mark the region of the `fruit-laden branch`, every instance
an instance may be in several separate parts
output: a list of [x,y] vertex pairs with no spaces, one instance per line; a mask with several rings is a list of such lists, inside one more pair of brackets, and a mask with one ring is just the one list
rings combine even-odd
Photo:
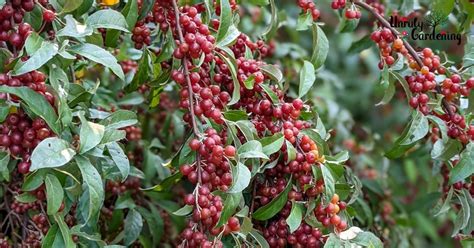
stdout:
[[[195,135],[195,136],[200,137],[200,135],[195,117],[194,107],[193,100],[193,94],[191,82],[189,74],[188,64],[188,60],[186,56],[182,59],[182,64],[186,81],[190,96],[189,97],[189,105],[190,112],[193,131]],[[176,23],[176,27],[179,38],[180,43],[185,43],[183,33],[181,29],[180,22],[180,13],[177,5],[176,0],[172,0],[173,7],[175,15]]]
[[[400,33],[390,25],[390,23],[373,8],[373,7],[366,3],[361,1],[353,1],[354,4],[357,5],[371,13],[381,24],[384,27],[389,29],[392,33],[392,34],[398,38],[400,38]],[[414,49],[409,43],[409,42],[404,39],[400,39],[402,40],[404,45],[410,54],[416,62],[420,68],[423,67],[423,63],[417,52]],[[443,108],[448,115],[451,116],[453,115],[452,110],[447,101],[443,97],[442,102]],[[438,94],[441,94],[441,90],[439,86],[440,85],[436,85],[436,90]]]
[[[194,109],[194,105],[193,96],[192,86],[189,74],[188,64],[188,60],[185,55],[182,60],[182,64],[187,85],[189,94],[189,107],[192,125],[193,132],[195,136],[199,138],[201,135],[197,126],[196,117]],[[180,42],[181,43],[185,42],[182,30],[180,24],[180,13],[177,5],[176,0],[172,0],[173,9],[174,9],[176,23],[176,27]],[[196,155],[196,165],[198,177],[198,183],[201,184],[202,180],[201,171],[200,156],[198,152]]]

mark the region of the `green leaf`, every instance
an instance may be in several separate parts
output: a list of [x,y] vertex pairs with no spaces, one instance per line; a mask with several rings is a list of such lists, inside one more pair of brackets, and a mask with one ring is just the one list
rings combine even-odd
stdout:
[[50,60],[57,54],[59,49],[58,45],[50,42],[45,41],[38,50],[34,52],[30,58],[24,62],[18,62],[12,72],[12,76],[15,76],[27,73],[32,71],[38,69],[45,64]]
[[432,159],[434,159],[444,161],[451,159],[454,156],[460,153],[463,148],[461,143],[457,140],[449,139],[442,140],[444,139],[440,139],[435,142],[431,151],[431,155]]
[[305,60],[304,63],[303,67],[300,72],[299,91],[298,97],[301,98],[305,95],[306,95],[313,85],[316,79],[315,69],[314,68],[313,64]]
[[297,31],[301,31],[308,30],[309,27],[312,26],[313,22],[312,16],[310,12],[309,11],[307,12],[301,13],[298,18],[296,28]]
[[67,13],[71,12],[75,10],[81,6],[83,2],[83,0],[75,0],[73,1],[65,1],[65,3],[62,10],[63,13]]
[[240,99],[240,89],[241,87],[237,77],[237,68],[235,60],[232,56],[226,56],[220,53],[216,53],[226,64],[228,66],[229,70],[231,73],[234,89],[233,89],[231,101],[226,105],[233,105],[239,101]]
[[297,151],[295,147],[287,140],[285,140],[287,151],[287,158],[286,162],[289,163],[291,161],[296,159]]
[[101,176],[97,170],[86,157],[79,155],[75,156],[75,160],[81,172],[83,180],[83,187],[86,187],[88,190],[88,211],[87,216],[85,221],[86,223],[91,219],[96,217],[102,207],[104,199],[104,189]]
[[452,184],[463,180],[468,177],[469,177],[474,174],[474,145],[472,142],[467,145],[465,149],[460,155],[460,159],[458,163],[451,169],[451,174],[449,178],[449,183]]
[[262,34],[263,37],[264,35],[267,39],[268,40],[274,36],[278,28],[278,14],[276,5],[274,0],[270,0],[271,14],[271,16],[270,23],[266,29]]
[[253,89],[254,87],[255,79],[255,75],[253,74],[251,74],[243,83],[246,89]]
[[269,4],[269,0],[249,0],[248,2],[252,4],[262,6],[267,5]]
[[427,118],[422,114],[418,111],[414,111],[413,117],[410,123],[405,129],[401,136],[397,139],[391,149],[385,153],[385,157],[392,159],[397,158],[401,156],[409,149],[419,140],[423,138],[428,133],[429,129],[429,124]]
[[24,14],[23,22],[26,23],[30,24],[32,28],[36,31],[40,31],[43,21],[43,12],[41,8],[36,3],[35,6],[33,10]]
[[261,87],[270,98],[273,104],[277,104],[279,103],[279,99],[275,92],[267,85],[265,84],[260,84],[259,86]]
[[268,159],[267,154],[266,156],[263,152],[262,144],[258,141],[256,140],[252,140],[245,143],[240,147],[239,147],[237,152],[240,159],[255,158],[257,158]]
[[376,106],[388,104],[395,94],[395,86],[394,82],[390,80],[390,76],[389,71],[387,66],[385,65],[382,72],[381,77],[381,81],[380,86],[381,84],[384,89],[384,95],[382,99],[379,103],[376,104]]
[[73,158],[76,153],[71,147],[70,149],[69,143],[66,141],[56,137],[50,137],[42,141],[38,145],[33,151],[31,157],[31,165],[30,170],[32,171],[43,168],[54,168],[62,166],[66,164]]
[[313,38],[313,51],[311,59],[312,64],[313,62],[314,68],[315,70],[319,69],[324,63],[326,59],[328,52],[329,48],[329,44],[326,36],[322,29],[317,25],[314,24],[312,28]]
[[15,95],[23,100],[24,102],[34,114],[40,117],[45,120],[45,121],[52,130],[54,132],[57,134],[61,131],[60,130],[57,120],[58,118],[55,111],[49,102],[45,98],[45,97],[33,90],[27,87],[16,87],[0,86],[0,92],[9,93]]
[[[129,0],[121,12],[123,16],[125,16],[129,31],[132,31],[138,19],[138,7],[137,0]],[[118,30],[108,30],[106,34],[106,38],[105,41],[107,46],[112,47],[116,47],[118,42],[119,42],[120,31]]]
[[36,196],[28,192],[26,192],[19,195],[15,196],[15,200],[22,203],[31,203],[37,201],[37,200]]
[[66,25],[60,30],[56,33],[56,36],[59,37],[67,36],[69,37],[80,38],[88,36],[92,34],[93,33],[93,29],[89,26],[80,23],[76,20],[74,18],[72,15],[66,15],[65,17]]
[[247,188],[250,183],[251,177],[251,173],[247,166],[239,162],[238,161],[237,166],[233,167],[232,166],[232,171],[233,181],[232,185],[227,192],[230,193],[237,193],[241,192],[245,189]]
[[225,38],[225,37],[228,32],[229,28],[232,24],[232,15],[231,8],[230,4],[228,0],[220,0],[220,22],[218,31],[216,39],[218,43]]
[[122,181],[123,181],[128,177],[130,169],[130,163],[128,158],[122,149],[117,142],[111,142],[106,144],[108,150],[112,158],[120,172],[122,176]]
[[82,126],[81,124],[80,135],[80,154],[82,154],[92,149],[98,145],[99,145],[104,135],[105,130],[104,126],[99,124],[87,121],[83,116],[81,116]]
[[343,247],[341,243],[341,241],[334,233],[330,233],[330,234],[324,245],[324,248],[338,248]]
[[110,68],[120,79],[124,80],[124,75],[123,71],[121,67],[118,63],[116,58],[112,54],[100,47],[89,43],[72,46],[69,50],[74,53],[78,54],[104,66]]
[[[432,209],[433,215],[435,217],[436,217],[445,213],[451,208],[451,202],[454,190],[453,186],[452,188],[451,186],[448,194],[444,200],[445,201],[441,201],[442,204],[439,204]],[[443,198],[440,199],[443,200]]]
[[331,164],[335,164],[338,165],[342,164],[348,160],[349,160],[349,155],[348,151],[342,151],[337,154],[333,156],[327,156],[325,157],[327,162]]
[[39,170],[41,171],[36,171],[28,174],[24,180],[21,190],[25,192],[34,190],[40,187],[43,183],[45,176],[44,170]]
[[172,214],[178,216],[186,216],[190,214],[191,214],[194,209],[194,206],[190,205],[186,205],[181,208],[173,212]]
[[274,153],[279,152],[284,143],[285,139],[282,133],[276,133],[272,136],[269,136],[262,139],[260,141],[263,147],[262,149],[263,153],[269,156]]
[[129,85],[127,85],[125,90],[128,92],[136,91],[140,85],[145,83],[147,80],[149,76],[151,69],[151,57],[149,52],[148,49],[145,49],[140,60],[138,69]]
[[325,187],[326,192],[326,196],[329,198],[333,196],[335,193],[335,180],[333,176],[329,167],[325,164],[321,164],[320,166]]
[[412,144],[417,141],[425,137],[429,130],[429,124],[427,119],[425,115],[421,114],[421,112],[416,111],[414,116],[409,127],[409,128],[408,132],[404,138],[400,143],[402,145],[407,145]]
[[290,215],[286,218],[286,222],[289,227],[290,233],[293,233],[301,225],[303,214],[305,211],[304,205],[302,203],[294,202],[293,201]]
[[124,240],[125,245],[129,246],[130,245],[137,239],[141,232],[143,225],[143,220],[141,214],[134,209],[132,209],[127,215],[126,220],[125,218],[124,229],[125,233]]
[[275,198],[269,203],[261,207],[255,211],[252,215],[253,218],[257,220],[261,220],[261,221],[269,219],[276,215],[285,205],[287,201],[288,197],[288,193],[290,192],[292,184],[292,181],[290,177],[284,191],[282,192]]
[[69,248],[70,248],[77,247],[72,239],[72,236],[70,232],[69,228],[65,222],[62,216],[58,213],[57,212],[54,216],[54,218],[59,227],[59,230],[61,233],[62,238],[64,242],[64,247]]
[[241,110],[227,110],[227,111],[223,113],[225,119],[231,121],[248,120],[248,115],[245,111]]
[[42,248],[48,248],[53,247],[54,240],[58,231],[59,228],[57,224],[54,224],[49,228],[47,233],[43,239],[42,240]]
[[351,239],[351,242],[362,246],[365,247],[382,248],[384,247],[383,244],[379,238],[372,233],[370,232],[361,232],[357,234],[357,236],[353,239]]
[[448,16],[453,10],[455,5],[455,1],[453,0],[435,0],[431,2],[432,6],[432,13],[428,17],[432,17],[427,19],[436,23],[440,26],[442,23]]
[[357,27],[359,23],[359,19],[352,19],[342,18],[342,19],[339,23],[339,25],[337,29],[337,31],[341,33],[350,32],[354,31]]
[[8,165],[10,161],[10,154],[4,151],[0,151],[0,176],[1,176],[8,181],[9,181],[10,177],[10,171],[9,173]]
[[359,53],[373,46],[374,42],[371,40],[370,35],[367,35],[365,36],[359,40],[353,43],[352,44],[348,50],[348,53],[354,54]]
[[265,65],[260,66],[260,68],[264,74],[265,74],[271,78],[271,79],[276,81],[277,82],[281,82],[283,79],[283,74],[279,68],[277,66],[269,64],[265,64]]
[[257,242],[259,246],[257,247],[264,248],[270,248],[270,246],[266,240],[258,230],[254,229],[251,229],[253,230],[249,233],[252,238]]
[[0,48],[0,69],[1,71],[5,71],[5,69],[13,55],[12,54],[8,49],[4,48]]
[[216,223],[216,227],[220,227],[227,223],[228,219],[234,214],[242,198],[242,194],[240,193],[235,193],[231,194],[225,194],[227,195],[225,201],[223,205],[223,209],[221,213],[221,215],[217,224]]
[[86,23],[89,26],[93,28],[106,28],[119,30],[125,32],[129,32],[127,22],[124,16],[120,12],[110,9],[104,9],[95,12],[87,18]]
[[46,189],[47,207],[47,211],[48,215],[52,215],[56,213],[60,208],[63,201],[64,195],[64,191],[62,186],[59,180],[56,176],[52,174],[47,174],[45,180]]
[[239,36],[241,34],[239,30],[232,24],[229,28],[224,38],[220,41],[217,44],[218,47],[224,47],[229,45],[233,43]]
[[133,112],[128,110],[117,110],[107,117],[101,121],[100,120],[99,124],[103,125],[108,129],[118,129],[136,124],[138,122],[136,113]]
[[39,33],[33,32],[27,37],[27,38],[25,42],[24,48],[28,55],[31,55],[41,47],[44,41],[44,39],[37,34]]
[[153,8],[155,1],[156,0],[144,0],[142,6],[142,8],[140,8],[139,16],[138,20],[141,20],[145,18],[150,10]]

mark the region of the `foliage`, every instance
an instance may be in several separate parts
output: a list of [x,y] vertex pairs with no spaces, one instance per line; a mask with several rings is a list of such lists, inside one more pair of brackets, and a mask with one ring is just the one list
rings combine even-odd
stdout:
[[[149,0],[101,1],[0,0],[0,59],[2,67],[0,81],[0,247],[337,247],[348,246],[379,247],[472,246],[474,127],[472,115],[471,90],[474,86],[473,67],[473,38],[469,31],[474,12],[468,1],[384,1],[314,1],[234,0],[204,1]],[[429,11],[425,19],[432,33],[440,32],[467,37],[462,46],[455,40],[414,40],[404,34],[411,28],[392,27],[387,20],[394,17],[423,20],[421,6]]]

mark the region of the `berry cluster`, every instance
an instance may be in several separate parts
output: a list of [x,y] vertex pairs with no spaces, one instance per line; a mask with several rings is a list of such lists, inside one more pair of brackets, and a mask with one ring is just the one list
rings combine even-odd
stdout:
[[200,156],[202,160],[201,171],[195,166],[185,164],[180,167],[180,170],[184,176],[186,176],[191,183],[196,184],[198,183],[200,178],[201,184],[212,190],[219,189],[226,191],[232,183],[232,176],[230,172],[230,165],[226,158],[233,158],[235,155],[236,149],[230,145],[224,147],[226,137],[225,133],[218,134],[216,130],[210,128],[205,131],[206,136],[203,140],[193,139],[189,142],[189,146],[192,150],[197,152]]
[[35,224],[37,228],[41,230],[43,234],[46,234],[49,229],[49,225],[47,217],[45,214],[35,214],[37,215],[33,215],[31,219]]
[[350,7],[352,8],[347,8],[344,13],[346,18],[350,20],[353,19],[360,19],[361,17],[361,11],[357,8]]
[[[379,15],[384,16],[385,10],[385,6],[377,0],[368,0],[366,1]],[[412,13],[414,13],[413,11]]]
[[347,229],[347,222],[341,219],[341,217],[337,214],[342,210],[346,209],[346,203],[339,200],[339,196],[336,194],[331,198],[331,202],[325,207],[321,204],[313,211],[316,217],[323,225],[323,226],[327,227],[331,225],[335,227],[336,229],[341,231]]
[[[23,45],[28,36],[32,31],[32,27],[28,24],[23,22],[23,19],[25,12],[29,12],[33,10],[35,6],[35,2],[32,0],[26,0],[22,1],[9,1],[4,5],[0,11],[0,41],[4,41],[9,43],[14,49],[20,49]],[[15,24],[19,24],[16,27]]]
[[263,58],[270,56],[274,53],[275,46],[274,42],[269,42],[271,43],[267,44],[262,40],[258,40],[257,42],[252,42],[252,40],[246,35],[242,33],[241,33],[235,42],[235,44],[231,46],[231,49],[237,58],[241,57],[245,57],[245,55],[247,48],[253,53],[257,51],[258,51],[259,55]]
[[377,44],[380,50],[381,57],[381,61],[379,63],[379,68],[382,69],[385,64],[389,66],[394,65],[395,61],[394,55],[395,57],[396,52],[400,52],[403,56],[408,56],[408,50],[404,47],[403,42],[401,39],[395,37],[392,33],[390,29],[386,28],[382,28],[382,29],[374,31],[371,35],[371,39]]
[[30,165],[29,158],[30,160],[30,155],[34,148],[44,139],[49,137],[53,134],[44,121],[39,118],[32,121],[23,111],[19,110],[18,113],[12,113],[7,116],[6,121],[0,124],[0,147],[9,151],[11,155],[22,159],[22,161],[17,165],[19,173],[24,174],[29,172]]
[[4,238],[6,237],[1,237],[3,238],[0,238],[0,248],[10,248],[13,247],[9,244],[8,239]]
[[134,41],[136,50],[137,49],[141,49],[144,45],[150,46],[148,45],[151,45],[150,29],[147,27],[143,21],[138,21],[140,22],[137,22],[133,30],[132,31],[132,41]]
[[141,140],[142,136],[142,130],[140,127],[134,126],[128,126],[123,129],[126,131],[126,139],[129,141],[137,141]]
[[220,218],[223,205],[221,197],[212,194],[207,186],[199,186],[194,194],[187,195],[184,199],[185,204],[195,206],[192,214],[192,218],[187,227],[181,234],[183,240],[182,243],[185,247],[222,247],[220,240],[216,240],[214,246],[212,241],[208,240],[206,235],[204,234],[203,230],[207,230],[212,235],[217,236],[220,234],[227,235],[232,232],[236,232],[240,230],[240,223],[237,217],[233,217],[229,218],[226,224],[218,228],[215,226]]
[[110,192],[114,195],[120,195],[127,191],[132,193],[130,194],[135,195],[140,192],[140,187],[141,183],[139,178],[137,177],[130,177],[124,182],[113,181],[111,180],[107,181],[106,186],[106,192]]
[[332,0],[331,4],[331,8],[337,10],[337,9],[341,9],[345,8],[346,4],[346,0]]
[[[34,71],[13,77],[5,73],[0,73],[0,85],[4,85],[12,87],[16,87],[25,86],[30,88],[40,94],[44,96],[49,103],[54,106],[55,97],[51,93],[47,91],[47,87],[45,82],[46,78],[43,72],[38,71]],[[7,98],[7,94],[3,93],[0,93],[0,98],[5,99]],[[12,100],[16,101],[19,99],[15,96],[10,96]]]
[[[407,58],[409,67],[414,70],[412,74],[405,76],[405,78],[413,95],[409,100],[409,104],[412,108],[417,109],[422,113],[426,115],[430,114],[435,115],[445,121],[448,128],[448,136],[458,140],[465,144],[474,137],[474,128],[468,127],[463,116],[457,113],[457,109],[454,104],[449,104],[462,96],[469,96],[472,88],[474,87],[474,78],[470,78],[464,82],[459,74],[453,74],[449,77],[444,76],[446,70],[441,64],[439,56],[434,54],[430,48],[424,48],[421,52],[417,53],[420,61],[417,61],[408,51],[400,38],[396,38],[388,28],[383,28],[380,30],[374,31],[371,36],[372,40],[377,43],[381,53],[382,59],[378,66],[381,70],[386,63],[389,66],[394,65],[395,59],[392,54],[398,52],[402,55]],[[440,92],[444,97],[443,101],[447,103],[444,107],[448,109],[446,114],[440,114],[431,109],[428,105],[432,96]],[[441,75],[445,77],[439,88],[437,86],[436,77]]]
[[283,248],[288,246],[286,245],[290,245],[294,247],[301,247],[316,248],[321,247],[324,241],[321,230],[319,228],[313,227],[303,222],[298,229],[294,232],[290,234],[288,230],[287,224],[285,219],[281,217],[281,219],[271,222],[267,228],[267,229],[263,231],[264,236],[271,248]]
[[308,13],[308,11],[311,15],[314,22],[315,21],[319,18],[320,14],[320,12],[317,8],[313,0],[298,0],[298,6],[302,9],[304,13]]
[[210,33],[209,27],[205,24],[203,24],[197,16],[197,12],[196,8],[192,7],[186,7],[182,10],[183,15],[181,15],[179,21],[183,31],[184,42],[179,42],[178,47],[175,49],[173,54],[176,59],[181,59],[188,55],[194,59],[200,58],[203,53],[205,54],[205,62],[209,62],[212,61],[213,57],[212,53],[214,46],[215,39]]
[[130,60],[123,60],[125,61],[121,61],[120,64],[125,74],[129,73],[130,72],[136,72],[136,71],[138,68],[138,63],[136,61]]

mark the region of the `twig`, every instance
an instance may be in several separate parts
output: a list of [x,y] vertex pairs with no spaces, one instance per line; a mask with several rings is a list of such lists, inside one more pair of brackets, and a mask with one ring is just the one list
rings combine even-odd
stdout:
[[[400,37],[400,33],[390,25],[390,23],[373,8],[373,7],[366,3],[361,1],[353,1],[354,4],[357,5],[371,13],[382,25],[384,27],[389,29],[395,37],[399,38]],[[400,39],[402,40],[404,45],[408,51],[409,53],[417,63],[420,68],[424,66],[422,61],[419,55],[418,54],[410,44],[404,39]],[[445,111],[449,116],[452,116],[453,114],[450,107],[448,102],[447,102],[444,97],[442,100],[442,104]],[[441,90],[438,84],[435,88],[438,94],[441,94]]]
[[[189,109],[191,117],[192,126],[193,132],[196,137],[201,137],[199,129],[198,130],[194,109],[193,92],[190,78],[189,74],[188,63],[188,59],[185,55],[182,60],[182,64],[187,85],[189,94],[188,101],[189,99]],[[172,0],[173,7],[175,15],[176,27],[178,34],[181,45],[184,41],[184,37],[180,24],[180,13],[177,5],[176,0]],[[200,156],[198,152],[196,154],[196,165],[198,177],[198,181],[196,187],[196,195],[195,193],[196,203],[198,200],[199,192],[199,188],[202,183],[202,172]],[[195,204],[197,205],[199,212],[199,204]]]
[[[188,60],[186,56],[184,56],[182,60],[184,73],[185,75],[186,80],[189,93],[190,115],[191,113],[192,125],[194,134],[198,137],[200,137],[200,135],[194,113],[193,94],[191,82],[189,75],[188,65],[187,64]],[[178,33],[180,42],[182,43],[184,42],[184,38],[180,24],[180,13],[177,5],[176,0],[172,0],[172,2],[174,10],[176,22],[176,26]]]

